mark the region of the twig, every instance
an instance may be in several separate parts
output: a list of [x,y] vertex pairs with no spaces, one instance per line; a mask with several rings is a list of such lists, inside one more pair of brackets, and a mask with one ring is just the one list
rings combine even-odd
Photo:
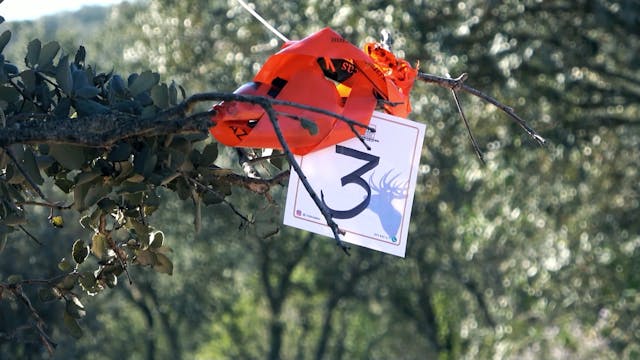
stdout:
[[8,146],[3,149],[10,158],[20,172],[30,185],[43,200],[47,201],[46,197],[35,182],[22,166],[13,153],[13,152]]
[[264,194],[269,191],[272,186],[277,185],[284,186],[287,179],[288,179],[290,173],[288,170],[280,173],[269,179],[263,179],[246,176],[242,176],[234,173],[227,173],[219,175],[213,175],[218,178],[225,181],[226,183],[244,187],[249,190],[259,194]]
[[[212,193],[221,199],[221,202],[229,206],[232,211],[244,221],[249,224],[254,223],[244,215],[237,210],[233,205],[233,204],[224,199],[224,195],[200,182],[197,180],[187,176],[186,178],[194,184],[201,187],[203,189]],[[258,178],[253,180],[259,180]]]
[[[371,147],[366,143],[364,139],[360,134],[355,128],[355,124],[347,123],[352,131],[365,147],[367,150],[371,150]],[[305,118],[294,114],[292,114],[281,112],[276,112],[276,114],[284,116],[301,122],[306,120],[308,121],[312,121],[310,120]],[[369,127],[366,128],[369,129]]]
[[366,143],[364,138],[360,133],[355,130],[354,126],[350,124],[350,128],[355,135],[358,140],[364,145],[366,149],[370,151],[371,149],[371,147]]
[[106,216],[103,212],[100,216],[98,228],[99,233],[105,236],[108,245],[114,252],[116,256],[115,256],[126,275],[130,284],[133,284],[133,282],[127,267],[126,259],[123,260],[124,257],[121,252],[122,250],[117,248],[116,244],[111,236],[111,232],[106,230]]
[[[51,114],[20,114],[7,117],[7,126],[0,133],[0,147],[4,148],[13,144],[68,144],[101,148],[108,147],[120,141],[134,137],[143,136],[147,137],[162,135],[200,133],[207,133],[212,124],[210,119],[216,112],[211,110],[187,115],[196,103],[207,101],[237,101],[255,103],[268,101],[274,105],[289,106],[311,111],[338,119],[356,127],[365,128],[373,132],[373,128],[335,113],[323,109],[276,99],[225,93],[204,93],[193,95],[180,104],[150,117],[141,118],[130,114],[114,111],[103,114],[94,114],[75,119],[57,119]],[[17,123],[18,119],[26,119],[36,117],[43,121],[32,121]]]
[[46,109],[40,104],[34,101],[34,99],[29,96],[14,82],[12,78],[11,77],[8,81],[17,92],[21,95],[23,99],[23,103],[22,107],[24,107],[24,102],[28,100],[30,102],[43,112],[46,113],[48,112],[48,109]]
[[[458,96],[456,90],[452,88],[451,91],[455,101],[458,111],[462,118],[468,132],[473,148],[477,155],[480,161],[484,165],[486,165],[483,155],[474,136],[472,132],[468,121],[466,117],[462,107]],[[466,76],[463,78],[466,79]],[[467,74],[463,74],[463,76]]]
[[345,232],[338,227],[326,206],[317,195],[308,181],[304,173],[297,162],[286,141],[279,125],[276,113],[268,99],[264,99],[258,103],[266,112],[274,128],[276,135],[291,166],[298,175],[306,190],[324,217],[334,236],[337,245],[349,256],[349,247],[345,245],[338,235],[343,234]]
[[45,346],[50,356],[53,356],[54,348],[58,345],[52,341],[43,328],[47,325],[46,324],[32,304],[28,297],[25,295],[20,286],[12,286],[8,288],[16,297],[16,298],[20,299],[25,306],[30,312],[35,321],[35,327],[37,330],[40,338],[42,342]]
[[198,193],[195,188],[191,188],[191,195],[192,201],[194,205],[194,222],[195,234],[199,234],[201,230],[202,218],[202,201]]
[[251,164],[268,160],[273,159],[285,157],[285,154],[283,153],[279,153],[281,154],[274,154],[266,156],[256,157],[249,160],[247,161]]
[[[195,103],[206,101],[236,101],[247,102],[263,106],[265,103],[269,103],[271,108],[274,105],[282,105],[307,110],[332,117],[351,125],[364,128],[375,133],[375,128],[333,112],[320,108],[303,104],[260,96],[256,96],[236,94],[209,92],[211,93],[205,93],[195,94],[189,97],[182,105],[184,111],[188,112]],[[208,113],[212,113],[210,110]]]
[[21,225],[17,226],[27,235],[40,246],[44,245],[33,235],[28,231]]
[[30,205],[37,206],[41,206],[50,208],[58,210],[67,210],[72,208],[73,204],[67,205],[63,205],[45,202],[29,201],[22,201],[24,202],[19,202],[15,204],[18,206]]
[[193,95],[186,100],[183,104],[183,111],[189,111],[192,106],[197,102],[218,100],[227,101],[241,101],[253,103],[262,107],[273,125],[275,132],[290,165],[298,175],[305,188],[305,189],[321,212],[332,232],[337,245],[349,256],[349,247],[342,242],[339,235],[344,233],[335,222],[329,211],[313,189],[291,151],[279,125],[277,114],[272,105],[282,105],[294,107],[312,111],[334,117],[349,124],[354,133],[359,136],[359,132],[355,131],[355,125],[364,128],[375,133],[375,129],[369,126],[347,118],[338,114],[319,108],[281,100],[258,96],[251,96],[235,94],[221,93],[202,93]]
[[235,148],[236,152],[238,156],[238,162],[242,168],[243,172],[250,178],[261,178],[260,174],[252,163],[251,160],[252,158],[249,153],[250,149],[240,148]]
[[508,115],[535,140],[539,145],[544,145],[547,141],[533,129],[527,125],[526,121],[516,114],[512,108],[501,103],[494,98],[476,89],[465,84],[464,80],[468,77],[464,74],[457,78],[443,77],[422,72],[418,72],[418,78],[423,81],[429,83],[434,83],[442,87],[448,88],[452,90],[462,90],[480,98],[485,101],[492,104],[500,109]]
[[50,286],[55,283],[67,276],[69,274],[66,273],[59,275],[49,279],[29,279],[21,280],[11,284],[6,284],[0,283],[0,288],[5,288],[9,289],[12,286],[36,285],[45,285]]

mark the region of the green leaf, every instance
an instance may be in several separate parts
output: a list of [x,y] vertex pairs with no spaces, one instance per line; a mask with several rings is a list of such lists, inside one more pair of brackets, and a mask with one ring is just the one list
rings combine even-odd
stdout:
[[11,212],[5,215],[4,219],[2,219],[2,223],[8,226],[13,226],[24,225],[28,222],[23,211],[17,211]]
[[132,96],[136,96],[139,94],[149,90],[155,85],[159,83],[160,77],[158,73],[154,73],[150,71],[144,71],[133,81],[129,87],[129,90]]
[[23,162],[23,166],[25,171],[34,182],[38,185],[41,185],[45,182],[41,175],[34,153],[30,149],[26,149],[24,153]]
[[87,229],[92,228],[94,228],[93,223],[91,216],[87,215],[86,215],[82,217],[81,218],[79,222],[83,228]]
[[110,194],[112,190],[112,186],[108,184],[104,184],[101,179],[96,179],[98,180],[87,184],[89,187],[88,191],[87,191],[83,200],[84,206],[85,209],[91,207]]
[[119,194],[133,194],[145,191],[148,189],[146,184],[142,183],[125,181],[121,185],[117,190],[118,195]]
[[75,285],[79,275],[76,273],[71,273],[63,278],[56,286],[58,288],[64,290],[72,290]]
[[76,91],[81,88],[94,86],[89,81],[89,77],[90,79],[91,74],[85,71],[75,68],[75,64],[70,67],[71,71],[71,75],[73,80],[73,90]]
[[124,96],[126,90],[126,86],[124,81],[122,77],[118,75],[114,75],[110,80],[109,82],[109,86],[110,92],[121,96]]
[[70,170],[80,169],[86,160],[84,148],[79,146],[62,144],[51,144],[50,147],[49,154],[64,167]]
[[11,87],[0,86],[0,102],[5,102],[8,104],[12,104],[17,102],[20,98],[20,94],[15,88]]
[[9,63],[4,63],[3,70],[4,68],[5,73],[13,75],[18,74],[19,70],[18,71],[18,67],[13,64]]
[[24,85],[24,90],[26,94],[31,96],[35,92],[36,88],[36,78],[35,71],[30,69],[24,71],[20,74],[22,81]]
[[72,256],[74,260],[77,264],[81,264],[87,257],[89,253],[89,248],[86,244],[83,239],[79,239],[74,242],[72,250]]
[[186,155],[190,153],[191,149],[192,146],[190,141],[188,140],[183,136],[175,136],[172,141],[170,145],[171,148],[179,151]]
[[57,83],[65,94],[71,96],[73,89],[73,80],[69,66],[68,55],[65,55],[60,58],[56,71],[56,76],[55,76]]
[[95,87],[91,86],[88,86],[75,90],[75,96],[82,98],[87,99],[93,98],[99,94],[99,90]]
[[200,165],[205,166],[206,166],[210,165],[214,163],[218,156],[218,144],[216,143],[211,143],[206,145],[202,152],[202,155],[200,159]]
[[143,92],[134,97],[134,100],[140,104],[143,108],[142,113],[143,115],[148,116],[153,115],[157,110],[157,108],[153,106],[153,100],[150,95],[149,92]]
[[13,275],[9,275],[6,279],[6,282],[10,284],[16,284],[21,281],[23,280],[23,276],[19,274],[11,274]]
[[107,244],[105,235],[104,235],[100,233],[95,233],[92,238],[91,252],[99,259],[103,259],[107,252]]
[[281,170],[282,170],[285,163],[285,158],[282,156],[277,156],[283,154],[282,152],[278,150],[274,150],[269,161],[272,165]]
[[104,198],[97,202],[98,207],[105,213],[111,213],[114,209],[118,208],[118,203],[115,201],[109,198]]
[[185,200],[191,197],[192,191],[191,193],[191,188],[190,186],[183,177],[178,177],[175,182],[176,190],[175,190],[181,200]]
[[73,267],[73,266],[66,258],[62,258],[58,264],[58,268],[62,271],[65,272],[70,271]]
[[151,173],[155,167],[157,160],[157,155],[152,153],[151,148],[147,146],[143,148],[140,152],[136,153],[134,159],[134,169],[136,173],[141,175],[147,178]]
[[155,265],[157,261],[156,258],[157,254],[149,250],[137,250],[136,252],[136,256],[135,260],[137,264],[142,265]]
[[62,177],[57,177],[54,182],[56,186],[62,190],[63,192],[68,194],[74,185],[74,182],[66,178]]
[[159,84],[152,87],[151,92],[151,97],[153,101],[154,105],[155,105],[161,109],[165,109],[169,107],[169,92],[166,84],[162,83],[164,84]]
[[80,301],[76,296],[72,296],[71,298],[66,301],[66,305],[65,309],[67,313],[76,319],[80,319],[86,315],[86,311],[83,304]]
[[40,56],[41,48],[41,42],[39,39],[35,39],[31,41],[30,41],[27,47],[27,54],[25,58],[26,66],[34,68],[37,64],[38,60]]
[[79,118],[80,117],[88,116],[96,114],[103,114],[109,112],[109,108],[95,101],[87,99],[82,98],[78,98],[73,104],[74,108],[77,110]]
[[[81,287],[88,295],[93,296],[97,294],[101,290],[101,286],[97,282],[97,280],[92,272],[87,272],[80,273],[79,282]],[[82,306],[79,315],[87,313],[84,309],[84,306]],[[69,313],[74,315],[71,312]]]
[[50,222],[52,226],[53,226],[56,228],[63,228],[64,226],[64,220],[62,216],[61,215],[57,215],[55,216],[51,216],[49,219]]
[[168,168],[173,174],[177,170],[189,171],[194,167],[188,160],[186,155],[182,152],[175,149],[170,148],[168,151],[169,157],[171,161],[170,162]]
[[91,170],[78,173],[74,179],[75,184],[78,185],[82,185],[93,181],[97,178],[101,176],[101,170],[95,168]]
[[59,298],[60,296],[59,292],[54,288],[50,287],[43,287],[38,290],[38,296],[39,300],[43,302],[47,302],[55,300]]
[[109,273],[104,274],[104,279],[106,283],[109,288],[114,288],[117,284],[117,277],[113,272],[109,272]]
[[39,68],[41,67],[45,67],[53,64],[53,60],[60,50],[60,46],[58,42],[53,41],[44,45],[41,50],[39,54],[38,60],[37,60]]
[[36,99],[40,100],[41,107],[45,109],[49,109],[51,107],[52,101],[51,91],[46,83],[41,83],[37,86],[36,91]]
[[220,196],[212,191],[206,191],[202,196],[202,200],[205,205],[212,205],[221,203],[223,201],[223,197]]
[[0,37],[0,53],[2,53],[2,52],[10,40],[12,34],[10,30],[5,30]]
[[150,249],[156,249],[160,248],[163,244],[164,238],[164,234],[160,231],[158,231],[151,234],[151,239],[149,245]]
[[83,335],[83,331],[82,329],[75,318],[67,312],[65,310],[64,317],[63,321],[65,325],[65,326],[69,332],[69,334],[78,339],[82,337]]
[[127,142],[117,144],[112,148],[107,157],[108,161],[116,162],[125,161],[129,159],[131,155],[132,150],[133,150],[132,146]]
[[172,82],[168,89],[169,100],[169,104],[172,106],[174,106],[178,104],[177,93],[177,89],[176,85],[174,81],[172,81]]
[[86,51],[84,47],[85,46],[80,45],[75,55],[74,62],[75,65],[79,67],[83,64],[84,64],[86,56]]
[[8,234],[3,232],[0,232],[0,254],[4,249],[8,241]]
[[300,121],[301,125],[304,129],[308,130],[311,135],[316,135],[318,131],[318,129],[317,124],[313,121],[305,118],[301,118]]
[[170,275],[172,275],[173,271],[173,264],[169,258],[165,255],[161,253],[156,253],[156,262],[153,266],[154,270],[160,273],[164,273]]
[[71,99],[64,97],[58,103],[56,107],[55,106],[54,114],[57,119],[64,119],[69,117],[69,114],[71,106]]

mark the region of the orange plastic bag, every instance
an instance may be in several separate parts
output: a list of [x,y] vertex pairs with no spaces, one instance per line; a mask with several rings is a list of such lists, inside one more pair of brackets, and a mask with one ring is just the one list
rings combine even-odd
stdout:
[[[326,28],[301,40],[287,42],[279,52],[268,58],[252,82],[243,85],[234,92],[238,94],[266,96],[328,110],[367,125],[380,99],[385,101],[384,110],[391,114],[404,117],[410,112],[409,94],[417,72],[405,60],[397,59],[393,54],[376,44],[366,44],[364,52],[348,42],[331,29]],[[210,132],[220,142],[227,146],[282,149],[270,120],[260,106],[236,101],[227,101],[214,106],[216,112]],[[285,139],[293,153],[301,155],[339,143],[355,136],[348,125],[333,117],[289,106],[278,105],[273,108],[279,113],[278,121]],[[318,131],[314,134],[303,128],[299,120],[286,115],[308,119],[316,123]],[[366,130],[359,128],[360,135]]]

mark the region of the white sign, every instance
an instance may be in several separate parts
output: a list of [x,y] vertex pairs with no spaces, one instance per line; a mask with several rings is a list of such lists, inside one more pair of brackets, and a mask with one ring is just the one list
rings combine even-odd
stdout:
[[[334,220],[346,234],[341,238],[346,242],[403,257],[405,256],[410,217],[416,184],[417,174],[426,125],[375,111],[369,125],[377,132],[367,132],[364,137],[371,150],[367,150],[357,138],[296,158],[309,182],[318,195],[322,193],[325,204],[331,210]],[[332,233],[320,211],[308,194],[296,173],[292,170],[290,178],[285,209],[284,224],[323,235],[333,237]]]

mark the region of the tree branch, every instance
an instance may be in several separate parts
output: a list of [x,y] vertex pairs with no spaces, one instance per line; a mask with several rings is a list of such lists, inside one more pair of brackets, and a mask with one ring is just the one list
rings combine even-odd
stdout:
[[318,196],[308,181],[300,166],[297,162],[286,141],[283,135],[278,122],[276,113],[270,103],[264,100],[259,105],[264,109],[273,125],[277,137],[283,148],[285,154],[290,165],[298,175],[306,190],[324,217],[334,236],[337,245],[349,256],[349,247],[344,244],[340,238],[340,234],[344,235],[344,231],[340,230],[326,206],[322,200]]
[[210,113],[200,113],[187,117],[178,111],[183,108],[179,106],[168,111],[146,118],[140,118],[134,115],[117,112],[99,114],[73,119],[55,119],[53,115],[31,114],[26,121],[13,121],[13,117],[9,118],[8,125],[0,134],[0,146],[5,148],[9,145],[18,143],[27,144],[39,144],[43,143],[56,144],[70,144],[91,147],[108,147],[121,140],[139,136],[152,136],[174,134],[197,133],[205,133],[211,125]]
[[269,179],[251,178],[253,177],[244,176],[233,173],[227,173],[219,175],[216,175],[217,178],[229,184],[245,188],[258,194],[266,194],[273,186],[277,185],[284,186],[289,177],[290,171],[286,170]]
[[7,287],[9,291],[14,294],[14,296],[22,302],[24,306],[28,309],[35,321],[35,325],[34,326],[37,331],[40,338],[43,344],[47,350],[50,356],[53,356],[54,350],[57,345],[55,342],[53,342],[44,329],[46,325],[45,321],[42,318],[37,311],[33,306],[30,300],[24,293],[19,285],[11,285]]
[[21,225],[17,226],[30,238],[40,246],[44,245],[32,234],[24,228],[25,227]]
[[358,127],[374,131],[374,129],[364,124],[327,110],[297,103],[269,98],[226,93],[208,92],[193,95],[180,104],[150,117],[142,118],[138,116],[117,111],[101,114],[94,114],[80,118],[69,118],[57,119],[51,114],[20,114],[7,117],[7,125],[0,134],[0,147],[4,148],[13,144],[68,144],[92,147],[109,147],[119,141],[137,136],[154,136],[174,134],[207,133],[212,124],[211,117],[216,113],[212,111],[200,112],[187,116],[196,103],[212,101],[238,101],[256,104],[282,105],[311,111],[333,117],[348,124],[353,128]]
[[471,130],[470,126],[460,102],[459,98],[455,89],[451,89],[452,94],[457,108],[460,115],[463,120],[472,144],[472,146],[482,165],[487,165],[484,159],[483,154],[479,147],[477,142]]
[[245,222],[250,224],[252,221],[244,215],[237,210],[233,204],[224,199],[224,195],[204,184],[190,177],[186,178],[194,184],[194,185],[199,186],[204,190],[212,193],[216,196],[223,200],[221,202],[229,206],[232,211]]
[[357,127],[364,128],[374,133],[376,129],[367,125],[336,113],[320,108],[303,104],[266,97],[235,94],[211,92],[209,93],[205,93],[195,94],[186,99],[184,103],[178,106],[183,106],[185,111],[189,111],[196,103],[206,101],[238,101],[251,103],[262,106],[266,103],[271,104],[268,106],[279,105],[287,106],[310,111],[329,116],[344,122],[352,127]]
[[429,83],[434,83],[440,86],[453,90],[462,90],[480,98],[485,101],[497,107],[508,115],[535,140],[538,144],[542,145],[546,144],[546,140],[527,124],[526,121],[516,114],[512,108],[503,104],[494,98],[476,89],[463,83],[467,79],[467,74],[463,74],[457,78],[443,77],[422,72],[418,72],[418,78],[423,81]]
[[35,182],[20,163],[14,155],[12,149],[8,147],[4,147],[4,151],[9,157],[19,171],[27,181],[33,189],[43,200],[47,201],[47,200],[44,194]]

